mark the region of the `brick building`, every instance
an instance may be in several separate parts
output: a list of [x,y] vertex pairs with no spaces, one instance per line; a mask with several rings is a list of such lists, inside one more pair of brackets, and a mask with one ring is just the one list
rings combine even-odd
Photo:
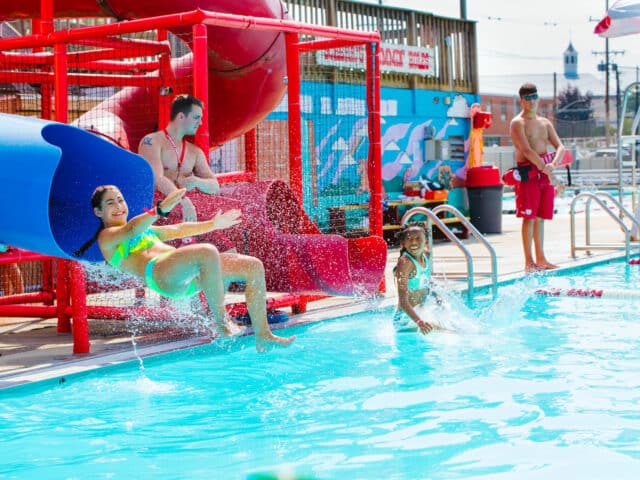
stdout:
[[[484,143],[488,146],[492,145],[505,146],[511,145],[509,130],[510,120],[519,112],[518,88],[525,83],[534,83],[537,87],[540,98],[539,103],[539,114],[548,118],[555,122],[553,116],[555,100],[558,94],[569,86],[578,88],[581,94],[592,93],[593,120],[595,125],[604,125],[605,121],[605,84],[604,73],[593,73],[579,74],[578,65],[578,54],[571,42],[564,53],[564,73],[505,74],[501,75],[479,75],[479,89],[482,109],[492,113],[492,127],[484,131]],[[611,120],[615,126],[615,89],[612,89],[613,95],[610,99]]]

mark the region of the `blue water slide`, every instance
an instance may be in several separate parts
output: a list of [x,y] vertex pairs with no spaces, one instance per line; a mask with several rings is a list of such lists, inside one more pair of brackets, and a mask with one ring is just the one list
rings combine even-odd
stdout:
[[[111,184],[119,187],[128,203],[130,217],[142,212],[143,208],[151,206],[153,199],[153,173],[147,162],[140,156],[123,149],[104,139],[74,126],[33,118],[0,113],[0,194],[2,209],[0,213],[0,242],[28,250],[57,257],[74,259],[73,253],[94,235],[100,224],[90,205],[91,194],[98,185]],[[80,259],[91,261],[104,261],[95,243]]]

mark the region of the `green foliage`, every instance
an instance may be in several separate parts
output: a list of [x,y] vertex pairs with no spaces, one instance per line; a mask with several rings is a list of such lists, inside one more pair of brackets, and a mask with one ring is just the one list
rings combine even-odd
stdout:
[[567,85],[567,87],[558,94],[558,109],[555,117],[561,120],[577,121],[592,119],[593,111],[591,104],[593,95],[590,91],[583,95],[576,86]]

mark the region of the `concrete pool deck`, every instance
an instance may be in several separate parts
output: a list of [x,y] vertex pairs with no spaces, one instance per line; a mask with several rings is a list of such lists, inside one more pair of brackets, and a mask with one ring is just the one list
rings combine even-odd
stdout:
[[[91,354],[73,355],[71,334],[56,334],[56,319],[0,318],[0,389],[78,372],[135,359],[136,355],[145,356],[209,342],[210,337],[191,329],[168,323],[143,326],[136,324],[135,351],[132,333],[125,323],[120,321],[90,320]],[[575,259],[571,257],[569,215],[561,213],[545,225],[545,249],[548,259],[564,268],[623,256],[623,250],[595,250],[590,256],[579,250]],[[524,276],[520,229],[521,221],[511,214],[503,214],[502,219],[502,232],[485,236],[496,251],[499,281],[515,279]],[[443,282],[450,288],[462,290],[468,285],[466,279],[455,278],[457,273],[466,272],[466,264],[462,252],[450,242],[435,242],[433,255],[434,273],[445,272],[447,277]],[[371,308],[371,303],[347,297],[334,297],[308,304],[307,313],[289,317],[291,323],[303,323]],[[591,217],[592,243],[623,242],[624,238],[621,230],[605,212],[594,210]],[[463,242],[474,257],[473,268],[477,275],[474,281],[476,287],[490,284],[490,278],[477,274],[490,271],[491,262],[486,249],[472,237]],[[386,292],[377,304],[381,306],[394,305],[396,295],[392,272],[398,257],[399,248],[389,248],[386,272]],[[584,216],[577,216],[577,240],[584,243]],[[634,243],[631,254],[637,254],[639,248]],[[299,337],[295,342],[304,342],[304,337]]]

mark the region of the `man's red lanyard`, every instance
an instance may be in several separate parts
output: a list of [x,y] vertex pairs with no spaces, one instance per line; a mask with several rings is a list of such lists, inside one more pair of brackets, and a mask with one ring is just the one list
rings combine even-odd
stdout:
[[174,150],[176,154],[178,165],[177,173],[179,173],[182,165],[186,150],[186,141],[183,136],[182,143],[182,151],[179,155],[177,146],[172,138],[169,134],[166,128],[162,130],[170,143]]

